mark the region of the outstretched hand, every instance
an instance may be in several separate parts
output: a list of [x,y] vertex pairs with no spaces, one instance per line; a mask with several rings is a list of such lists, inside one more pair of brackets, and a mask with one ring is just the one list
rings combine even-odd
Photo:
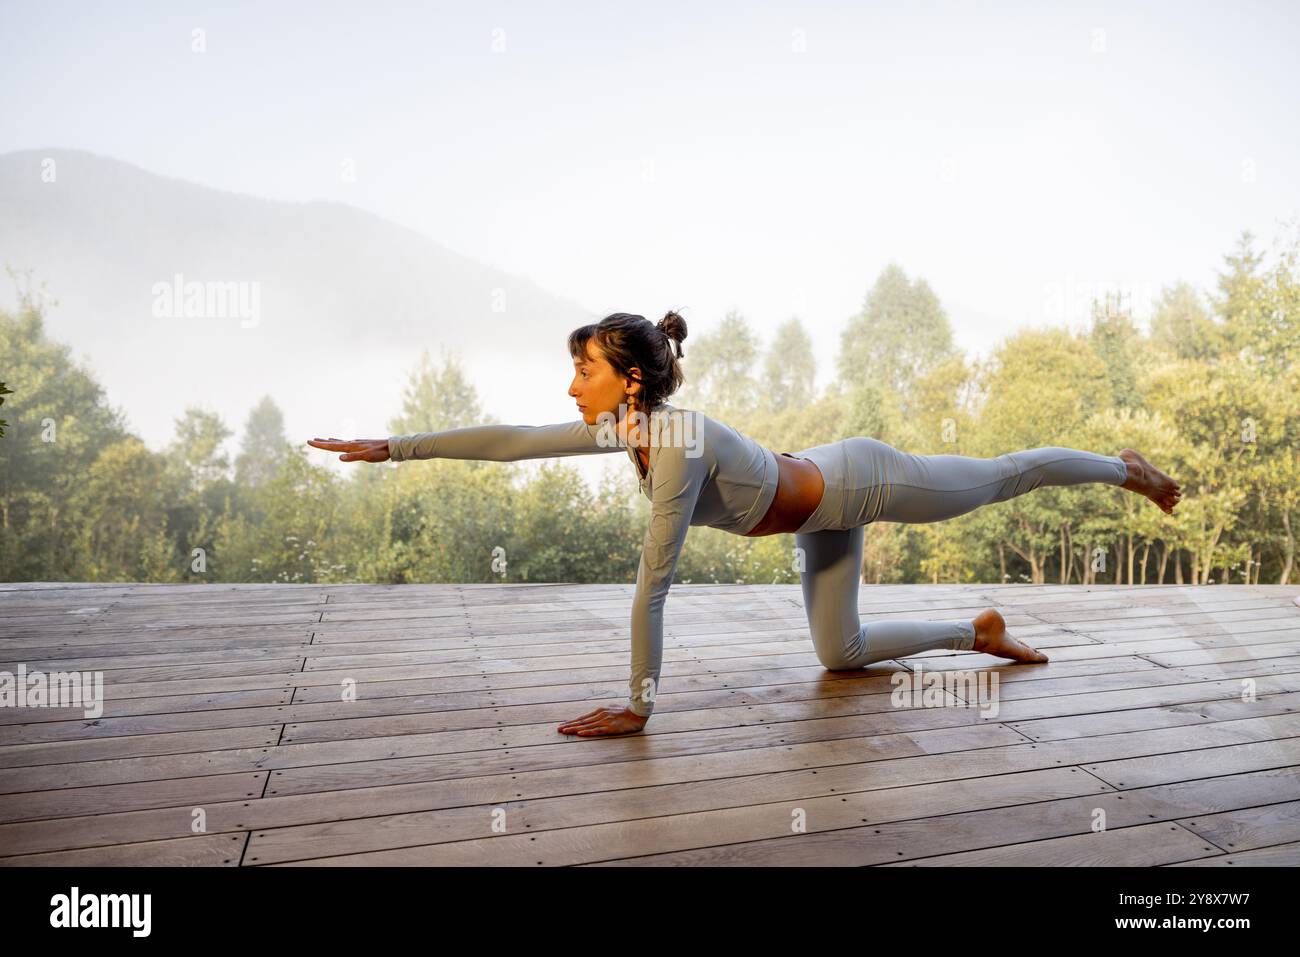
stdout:
[[340,440],[332,437],[327,439],[315,438],[306,442],[311,446],[325,450],[347,453],[339,456],[341,461],[385,462],[391,458],[387,439],[364,439]]
[[583,736],[593,736],[627,734],[642,730],[649,719],[626,708],[618,707],[602,707],[581,716],[558,727],[559,732]]

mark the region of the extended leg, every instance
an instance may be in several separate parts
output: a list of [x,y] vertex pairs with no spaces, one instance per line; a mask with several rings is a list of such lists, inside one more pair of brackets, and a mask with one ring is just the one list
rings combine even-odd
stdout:
[[1062,447],[1042,447],[985,458],[951,455],[920,455],[903,452],[877,440],[864,437],[854,437],[848,451],[855,459],[862,512],[858,519],[864,523],[876,521],[923,523],[939,521],[961,515],[987,504],[1004,501],[1043,486],[1067,486],[1095,482],[1120,486],[1127,480],[1127,466],[1122,458]]
[[832,670],[857,668],[872,662],[905,656],[936,648],[969,650],[973,648],[976,632],[974,624],[968,619],[943,621],[901,620],[872,621],[864,626],[860,623],[857,603],[863,553],[864,525],[845,530],[827,530],[796,535],[796,546],[802,550],[801,582],[806,612],[816,653],[822,664]]

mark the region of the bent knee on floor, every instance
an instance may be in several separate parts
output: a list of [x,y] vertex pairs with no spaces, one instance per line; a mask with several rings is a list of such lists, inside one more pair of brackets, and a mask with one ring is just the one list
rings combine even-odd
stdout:
[[847,638],[838,632],[827,634],[813,634],[814,649],[821,666],[829,670],[850,670],[862,667],[860,640],[860,632],[855,636],[851,635]]
[[847,670],[852,670],[862,667],[845,656],[827,656],[819,655],[819,661],[825,669],[834,671]]

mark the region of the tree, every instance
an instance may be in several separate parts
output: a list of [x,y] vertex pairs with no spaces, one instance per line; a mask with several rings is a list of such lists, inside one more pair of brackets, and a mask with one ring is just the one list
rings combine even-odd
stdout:
[[334,542],[331,533],[336,517],[341,482],[327,467],[311,465],[304,450],[287,445],[281,468],[264,485],[252,490],[257,520],[235,514],[229,502],[216,524],[211,552],[211,573],[217,581],[315,583],[345,580],[346,565],[336,557],[346,539]]
[[1209,361],[1218,357],[1225,349],[1224,333],[1205,306],[1199,293],[1187,282],[1179,282],[1163,290],[1152,316],[1150,333],[1153,344],[1177,358]]
[[745,318],[734,310],[729,312],[717,328],[700,336],[693,346],[684,348],[683,367],[686,379],[678,399],[669,399],[672,404],[701,410],[713,417],[728,421],[743,421],[760,408],[760,397],[765,385],[759,383],[754,374],[754,368],[760,351],[758,338]]
[[1126,308],[1120,304],[1118,297],[1107,295],[1101,303],[1094,301],[1091,325],[1087,338],[1094,351],[1103,362],[1110,385],[1111,403],[1118,407],[1132,409],[1140,406],[1141,400],[1137,385],[1139,359],[1143,354],[1141,334]]
[[763,383],[763,408],[774,414],[790,408],[806,407],[813,401],[816,366],[811,339],[798,318],[790,318],[778,328],[766,356]]
[[1249,344],[1255,324],[1251,315],[1260,297],[1260,288],[1263,281],[1256,272],[1264,256],[1253,249],[1253,235],[1248,231],[1243,231],[1238,240],[1236,250],[1224,257],[1225,266],[1218,278],[1218,295],[1212,299],[1223,324],[1225,351],[1235,355]]
[[1281,250],[1276,263],[1258,282],[1248,285],[1253,298],[1245,298],[1246,293],[1240,293],[1233,305],[1237,312],[1238,343],[1244,355],[1260,373],[1276,379],[1300,362],[1300,276],[1296,268],[1300,239],[1294,239],[1291,245]]
[[[1085,340],[1075,337],[1067,329],[1031,329],[1017,333],[1001,344],[976,373],[981,397],[979,440],[982,449],[967,454],[991,455],[1048,444],[1066,444],[1056,438],[1076,432],[1092,413],[1110,405],[1111,388],[1106,365]],[[1052,442],[1043,441],[1045,436],[1055,437]]]
[[240,450],[235,462],[235,481],[238,486],[245,489],[264,485],[279,468],[288,441],[284,429],[284,417],[277,404],[267,394],[251,410],[246,421]]
[[[1095,549],[1115,547],[1114,555],[1105,568],[1115,583],[1146,584],[1148,563],[1153,547],[1157,546],[1158,582],[1162,582],[1171,551],[1180,546],[1179,514],[1183,511],[1182,503],[1171,518],[1144,497],[1125,493],[1113,495],[1118,512],[1106,515],[1084,516],[1088,501],[1095,500],[1096,492],[1080,487],[1062,489],[1066,510],[1061,529],[1062,567],[1061,583],[1067,583],[1076,565],[1081,572],[1090,572]],[[1109,455],[1122,448],[1140,449],[1149,460],[1175,471],[1174,477],[1183,482],[1175,464],[1185,460],[1189,452],[1175,422],[1146,409],[1108,407],[1093,414],[1080,432],[1080,445]],[[1076,543],[1082,546],[1076,557]],[[1091,576],[1080,579],[1089,583]]]
[[1177,537],[1192,555],[1192,584],[1207,584],[1225,534],[1237,527],[1244,504],[1259,496],[1257,459],[1260,449],[1257,437],[1261,424],[1277,406],[1268,383],[1255,374],[1246,361],[1228,357],[1213,367],[1191,361],[1173,362],[1154,373],[1149,388],[1152,409],[1166,421],[1177,422],[1185,458],[1175,460],[1165,469],[1178,480],[1186,492],[1175,513]]
[[441,352],[441,365],[435,368],[432,364],[427,350],[422,351],[418,366],[410,375],[403,396],[402,412],[390,421],[388,427],[392,436],[431,431],[443,431],[455,428],[491,423],[482,413],[475,389],[465,376],[459,360],[453,355],[449,356],[444,348]]
[[68,500],[104,448],[126,436],[123,413],[109,406],[100,383],[70,359],[70,347],[47,340],[44,327],[45,300],[20,288],[16,315],[0,311],[0,355],[4,355],[6,381],[17,388],[5,441],[0,444],[0,578],[7,580],[60,580],[71,574],[78,561],[74,549],[84,517],[68,510]]
[[[979,375],[983,401],[975,434],[963,454],[990,457],[1044,445],[1078,446],[1083,443],[1074,440],[1091,414],[1110,405],[1112,390],[1105,365],[1087,342],[1063,329],[1023,331],[1004,342],[986,362]],[[1044,583],[1049,565],[1060,550],[1063,525],[1078,513],[1112,515],[1115,507],[1106,503],[1107,488],[1089,486],[1085,489],[1070,487],[1047,487],[979,510],[971,517],[972,532],[997,548],[1020,558],[1028,567],[1032,583]]]
[[230,466],[229,459],[221,445],[233,434],[224,424],[217,413],[190,406],[175,422],[175,436],[167,451],[169,462],[188,491],[197,494],[218,480],[227,478]]
[[[175,437],[165,451],[166,468],[162,480],[168,491],[168,527],[176,551],[175,561],[187,569],[185,577],[190,578],[189,557],[197,547],[210,553],[213,548],[218,517],[225,514],[229,503],[235,496],[235,487],[229,476],[230,466],[223,444],[233,434],[216,413],[190,406],[175,422]],[[209,569],[192,573],[199,580],[211,580]]]
[[[504,579],[491,574],[491,552],[486,538],[480,550],[482,566],[481,580],[574,582],[591,580],[593,570],[606,569],[609,564],[608,539],[594,534],[593,521],[597,505],[578,471],[568,464],[548,461],[541,464],[535,477],[515,496],[511,521],[500,525],[496,544],[501,545],[508,562]],[[604,577],[597,572],[597,581]]]
[[892,263],[884,269],[866,298],[860,313],[851,319],[843,333],[837,371],[844,388],[849,389],[869,383],[898,393],[906,405],[913,384],[917,378],[952,355],[954,350],[950,323],[937,297],[923,279],[910,282],[900,266]]
[[891,441],[910,451],[920,454],[961,454],[966,442],[973,436],[976,425],[971,406],[975,389],[975,372],[961,354],[955,354],[918,377],[913,384],[910,407],[906,415],[899,414],[886,431],[872,435],[893,435]]
[[68,498],[68,514],[78,516],[74,566],[69,570],[73,579],[89,581],[180,581],[183,572],[167,537],[167,516],[162,459],[148,450],[137,436],[128,436],[106,447]]

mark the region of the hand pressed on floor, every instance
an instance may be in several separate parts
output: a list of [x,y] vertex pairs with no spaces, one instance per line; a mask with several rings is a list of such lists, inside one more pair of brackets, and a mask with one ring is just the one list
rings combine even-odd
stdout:
[[614,735],[631,733],[641,730],[648,721],[648,717],[641,716],[624,707],[601,707],[559,726],[558,730],[563,733],[584,736]]

